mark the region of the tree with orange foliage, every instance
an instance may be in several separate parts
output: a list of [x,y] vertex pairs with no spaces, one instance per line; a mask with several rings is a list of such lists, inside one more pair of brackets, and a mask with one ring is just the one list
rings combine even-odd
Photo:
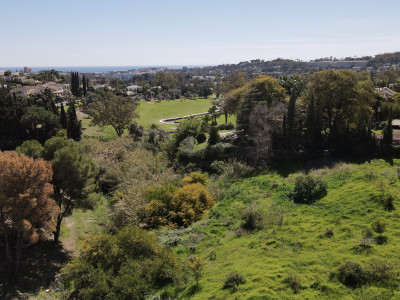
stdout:
[[41,239],[47,239],[55,227],[55,218],[59,215],[60,211],[56,203],[51,197],[53,193],[53,187],[51,183],[53,173],[51,163],[41,159],[35,160],[24,155],[13,152],[0,152],[0,232],[4,239],[6,251],[6,256],[10,269],[10,281],[13,282],[20,266],[21,256],[21,252],[23,243],[33,243]]

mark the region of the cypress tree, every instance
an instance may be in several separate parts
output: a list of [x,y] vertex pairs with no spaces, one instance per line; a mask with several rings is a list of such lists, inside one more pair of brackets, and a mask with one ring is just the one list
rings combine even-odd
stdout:
[[50,100],[51,109],[54,114],[59,115],[58,109],[57,108],[53,100]]
[[67,118],[64,107],[63,103],[61,103],[60,121],[61,124],[63,129],[67,129]]
[[78,98],[81,94],[80,93],[80,83],[79,74],[80,73],[76,72],[76,89],[77,93],[76,91],[76,95]]
[[70,87],[71,85],[71,91],[72,95],[75,95],[75,91],[74,78],[74,74],[75,73],[71,72],[71,82]]
[[83,93],[86,97],[87,89],[87,85],[86,85],[87,83],[85,77],[85,76],[83,73],[82,80],[83,89]]
[[71,92],[73,96],[79,97],[80,95],[80,88],[79,77],[79,73],[77,72],[71,72]]
[[312,156],[316,155],[318,152],[318,150],[322,148],[321,123],[320,116],[316,112],[314,97],[312,97],[308,106],[307,116],[305,123],[306,128],[305,135],[305,149],[308,154]]
[[393,137],[392,118],[392,108],[389,113],[389,116],[386,127],[385,128],[383,134],[382,143],[385,147],[389,147],[390,148],[393,142]]
[[216,126],[212,126],[210,129],[209,137],[208,142],[208,146],[211,146],[216,144],[220,141],[220,137],[218,131],[218,127]]
[[77,119],[75,106],[75,102],[71,101],[68,109],[67,124],[67,135],[69,139],[74,139],[72,140],[78,141],[81,139],[82,131],[81,126],[81,122]]

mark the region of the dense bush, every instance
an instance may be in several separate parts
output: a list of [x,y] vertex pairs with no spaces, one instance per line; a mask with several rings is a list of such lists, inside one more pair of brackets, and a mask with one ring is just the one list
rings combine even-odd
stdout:
[[300,290],[302,288],[301,284],[301,280],[297,275],[293,274],[292,275],[288,275],[284,280],[284,284],[285,283],[292,289],[293,293],[297,294]]
[[363,266],[359,264],[354,262],[348,261],[340,266],[338,269],[338,278],[341,283],[349,287],[355,288],[364,284],[367,282],[368,276],[367,272]]
[[204,212],[214,205],[214,200],[204,185],[207,181],[207,177],[201,173],[195,172],[183,179],[183,187],[179,188],[175,186],[169,185],[158,187],[151,187],[146,190],[144,194],[147,201],[145,208],[146,218],[145,222],[151,227],[155,227],[168,225],[175,226],[187,226],[200,219]]
[[224,282],[223,289],[230,289],[233,291],[235,291],[239,285],[246,283],[246,280],[244,276],[237,272],[232,272],[228,274]]
[[204,143],[207,139],[206,135],[204,135],[206,134],[202,132],[198,134],[196,138],[196,139],[199,144]]
[[386,230],[387,223],[385,221],[378,219],[376,219],[372,224],[372,226],[371,226],[374,231],[379,234],[383,234]]
[[372,260],[366,265],[361,265],[357,263],[349,261],[341,265],[338,269],[338,278],[341,283],[349,287],[354,288],[359,287],[367,283],[372,284],[388,285],[389,284],[394,283],[398,276],[393,265],[389,262],[384,260]]
[[390,211],[391,211],[395,209],[394,204],[394,199],[393,195],[389,194],[383,196],[381,201],[382,201],[383,206],[385,210]]
[[319,178],[309,175],[304,176],[298,176],[295,181],[295,188],[291,192],[290,196],[295,203],[308,204],[313,203],[327,195],[327,185],[325,181]]
[[205,187],[199,183],[192,184],[186,185],[176,191],[173,198],[172,205],[170,213],[170,217],[171,221],[179,226],[187,226],[196,221],[200,219],[204,212],[209,209],[214,205],[214,200]]
[[146,205],[145,209],[147,214],[147,218],[146,222],[149,226],[154,227],[163,226],[169,224],[169,210],[171,206],[171,202],[174,194],[177,189],[177,187],[173,185],[165,185],[161,186],[155,186],[147,188],[144,194],[145,198],[149,201]]
[[144,299],[148,295],[163,286],[180,280],[182,273],[174,254],[158,245],[156,237],[139,228],[129,227],[119,231],[116,235],[100,234],[89,237],[83,244],[79,256],[62,269],[62,276],[66,291],[70,292],[70,298],[77,299]]
[[220,124],[217,126],[219,130],[233,130],[234,128],[234,124],[230,123],[226,124]]
[[128,127],[129,134],[132,136],[133,140],[137,141],[138,140],[144,135],[144,130],[143,126],[138,125],[136,121],[132,121]]
[[208,182],[208,176],[205,174],[198,172],[192,172],[182,180],[183,185],[190,184],[199,183],[205,186]]
[[243,211],[242,216],[242,228],[252,231],[252,230],[261,229],[263,226],[263,215],[260,211],[258,207],[255,203],[252,203]]

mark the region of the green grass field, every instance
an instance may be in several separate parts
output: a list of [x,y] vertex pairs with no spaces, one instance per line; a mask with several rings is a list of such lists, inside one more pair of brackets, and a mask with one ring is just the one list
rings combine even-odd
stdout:
[[157,124],[161,128],[167,130],[172,130],[177,126],[174,124],[165,124],[159,123],[159,120],[168,118],[179,117],[197,113],[207,112],[210,107],[212,106],[212,102],[216,99],[212,97],[208,99],[197,98],[196,100],[183,99],[177,100],[166,100],[158,102],[153,102],[141,101],[137,111],[140,117],[137,121],[138,123],[146,128],[150,127],[153,124]]
[[[172,131],[176,128],[177,124],[172,124],[160,123],[158,120],[176,117],[180,117],[192,114],[207,112],[212,105],[212,102],[216,100],[214,96],[207,99],[198,98],[195,100],[184,99],[176,100],[165,100],[157,102],[153,102],[141,101],[137,111],[140,117],[137,121],[139,125],[143,126],[144,128],[148,128],[153,124],[155,124],[161,128],[168,131]],[[106,126],[103,128],[96,126],[90,126],[90,119],[86,114],[81,114],[77,116],[82,122],[83,132],[84,136],[93,137],[100,137],[106,140],[109,140],[117,137],[117,136],[114,130],[111,126]],[[228,117],[228,123],[230,122],[234,124],[236,123],[236,118],[233,114]],[[216,121],[220,124],[225,123],[225,118],[222,114]]]
[[[400,291],[392,286],[374,285],[353,289],[342,285],[334,275],[340,265],[347,261],[352,261],[366,264],[374,259],[387,260],[399,271],[400,249],[400,202],[397,198],[394,202],[396,209],[390,212],[385,210],[379,201],[381,194],[379,187],[380,182],[384,182],[386,188],[385,192],[397,195],[400,185],[396,170],[399,159],[394,166],[381,160],[374,160],[369,163],[357,164],[339,164],[332,168],[319,169],[310,173],[323,177],[328,182],[328,195],[313,205],[293,204],[287,196],[294,185],[294,178],[299,174],[293,173],[287,176],[274,172],[242,180],[233,184],[224,191],[225,197],[210,212],[208,217],[189,228],[187,233],[180,236],[182,242],[174,249],[184,261],[194,247],[196,254],[206,258],[214,252],[217,259],[208,261],[198,287],[193,284],[177,294],[177,298],[204,299],[400,299]],[[368,227],[377,218],[387,221],[387,231],[388,243],[383,245],[372,244],[372,248],[357,253],[353,248],[360,243],[363,228]],[[241,214],[250,202],[255,202],[263,213],[265,224],[264,229],[252,233],[241,230]],[[236,292],[222,289],[227,274],[236,270],[246,278],[246,283],[239,286]],[[301,288],[296,295],[284,280],[289,276],[298,276]],[[176,232],[161,233],[161,237],[180,235]],[[331,229],[334,235],[330,238],[325,235],[327,229]],[[283,224],[278,225],[283,215]]]

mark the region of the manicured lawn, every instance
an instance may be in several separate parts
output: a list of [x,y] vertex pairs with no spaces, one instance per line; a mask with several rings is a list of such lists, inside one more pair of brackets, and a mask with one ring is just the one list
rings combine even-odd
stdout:
[[164,129],[169,130],[176,128],[176,124],[165,124],[159,123],[159,120],[169,118],[186,116],[187,115],[205,112],[212,106],[212,102],[216,99],[212,97],[208,99],[197,98],[196,100],[183,99],[177,100],[166,100],[158,102],[153,102],[141,101],[137,111],[140,117],[137,121],[138,123],[146,128],[150,127],[153,124],[157,124],[160,128]]
[[[153,123],[165,130],[172,131],[176,128],[177,124],[170,124],[160,123],[159,120],[169,118],[186,116],[187,115],[205,112],[212,106],[212,102],[216,100],[214,96],[207,99],[198,98],[195,100],[184,99],[174,100],[165,100],[157,102],[153,102],[141,101],[137,111],[140,117],[139,119],[135,119],[139,124],[145,128],[149,128]],[[111,126],[106,126],[103,128],[96,126],[90,126],[90,118],[86,115],[81,113],[77,116],[82,122],[83,132],[84,136],[90,136],[100,137],[107,140],[117,137],[117,135]],[[235,116],[229,116],[228,121],[229,122],[235,123],[236,119]],[[224,115],[218,118],[218,123],[225,123]]]

